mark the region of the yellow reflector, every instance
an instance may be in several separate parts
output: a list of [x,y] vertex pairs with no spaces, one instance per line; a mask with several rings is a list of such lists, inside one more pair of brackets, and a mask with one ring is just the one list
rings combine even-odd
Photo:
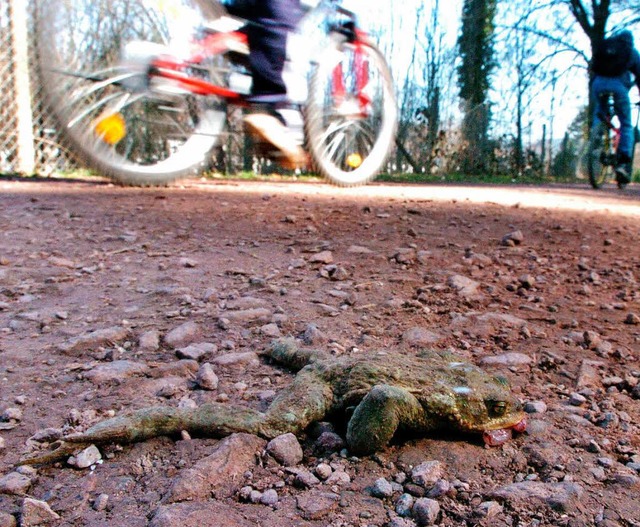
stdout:
[[358,168],[362,163],[362,157],[357,153],[352,153],[347,156],[346,163],[350,168]]
[[113,113],[99,118],[95,121],[94,128],[97,135],[105,142],[111,145],[114,145],[124,138],[126,134],[126,124],[123,116],[119,113]]

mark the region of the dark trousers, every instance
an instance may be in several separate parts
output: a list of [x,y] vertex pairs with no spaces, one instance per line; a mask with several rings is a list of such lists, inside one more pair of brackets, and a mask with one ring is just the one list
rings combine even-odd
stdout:
[[248,33],[250,52],[249,60],[253,79],[251,101],[258,103],[276,103],[285,102],[287,90],[283,78],[283,72],[286,56],[287,34],[294,29],[301,16],[300,0],[255,0],[248,2],[239,3],[251,6],[235,13],[254,23],[248,26]]

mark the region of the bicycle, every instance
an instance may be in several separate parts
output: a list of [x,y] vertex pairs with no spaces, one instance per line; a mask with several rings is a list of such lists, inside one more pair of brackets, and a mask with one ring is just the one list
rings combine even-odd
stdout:
[[[600,189],[609,180],[615,177],[615,170],[617,166],[617,150],[620,139],[620,128],[615,121],[614,101],[612,93],[602,93],[604,103],[600,106],[605,109],[601,119],[599,130],[592,134],[589,141],[587,156],[587,164],[590,183],[594,189]],[[640,112],[637,111],[636,122],[634,129],[634,143],[632,150],[630,165],[633,166],[633,156],[635,149],[635,144],[640,141],[638,125],[640,118]],[[617,182],[619,188],[624,188],[627,183]],[[634,104],[640,107],[640,101]]]
[[[158,185],[203,172],[212,165],[216,148],[222,148],[232,109],[246,107],[251,78],[247,68],[248,45],[243,20],[228,16],[223,6],[214,0],[40,0],[36,14],[37,55],[45,101],[58,124],[64,141],[86,164],[115,181],[131,185]],[[304,144],[317,171],[333,183],[348,187],[370,182],[385,165],[396,137],[397,107],[390,70],[384,56],[358,24],[355,14],[341,7],[339,0],[306,1],[305,12],[297,32],[303,43],[296,51],[308,50],[307,56],[292,61],[303,68],[297,77],[307,84],[295,101],[303,116]]]

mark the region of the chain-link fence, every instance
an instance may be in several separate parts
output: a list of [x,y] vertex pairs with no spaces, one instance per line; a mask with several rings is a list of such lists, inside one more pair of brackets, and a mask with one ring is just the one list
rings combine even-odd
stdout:
[[47,175],[57,169],[72,169],[74,164],[70,156],[60,145],[54,126],[44,109],[41,94],[41,85],[35,66],[35,46],[33,45],[35,0],[0,0],[0,172],[5,173],[38,174]]

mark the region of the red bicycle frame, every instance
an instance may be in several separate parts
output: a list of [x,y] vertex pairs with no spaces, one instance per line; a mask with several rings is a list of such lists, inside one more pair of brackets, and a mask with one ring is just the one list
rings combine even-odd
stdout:
[[[192,45],[193,49],[191,56],[186,60],[180,60],[168,55],[158,57],[153,60],[150,67],[150,75],[174,81],[183,89],[197,95],[222,97],[232,103],[240,105],[245,104],[245,95],[189,74],[187,70],[194,65],[200,64],[208,58],[233,50],[248,48],[248,39],[246,34],[241,31],[224,32],[208,33],[202,38],[194,41]],[[362,115],[367,115],[367,109],[371,103],[371,97],[366,94],[366,87],[369,81],[369,68],[363,50],[365,34],[357,29],[354,43],[354,61],[353,65],[355,78],[355,97]],[[334,68],[331,88],[334,99],[337,105],[346,99],[347,93],[342,62]]]

